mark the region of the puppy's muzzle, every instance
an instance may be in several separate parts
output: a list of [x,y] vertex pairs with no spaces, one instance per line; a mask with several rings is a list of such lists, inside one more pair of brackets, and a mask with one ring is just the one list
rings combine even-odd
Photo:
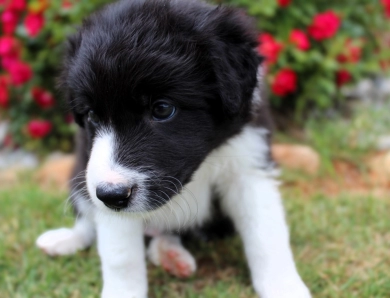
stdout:
[[129,187],[125,185],[105,184],[99,184],[96,189],[96,194],[97,198],[103,202],[108,208],[118,211],[127,207],[129,204],[132,198],[133,191],[135,187]]

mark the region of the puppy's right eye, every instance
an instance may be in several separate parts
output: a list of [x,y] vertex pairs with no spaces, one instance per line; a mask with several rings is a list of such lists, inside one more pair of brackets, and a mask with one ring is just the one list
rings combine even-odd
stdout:
[[88,113],[88,119],[87,119],[89,123],[90,123],[94,126],[97,126],[99,124],[99,120],[100,121],[98,116],[91,110]]
[[152,116],[155,121],[162,121],[167,120],[173,117],[173,116],[176,112],[176,107],[170,103],[164,100],[160,100],[153,105],[152,110]]

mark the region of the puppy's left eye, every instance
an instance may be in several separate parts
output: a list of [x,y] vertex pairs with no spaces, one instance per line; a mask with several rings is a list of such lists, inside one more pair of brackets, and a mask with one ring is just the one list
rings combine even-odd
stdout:
[[88,122],[92,124],[93,126],[97,126],[99,124],[99,120],[100,121],[98,116],[91,110],[88,113],[88,119],[87,117]]
[[152,114],[153,120],[158,121],[162,121],[167,120],[173,117],[176,112],[176,107],[170,103],[166,101],[158,101],[153,105],[152,110]]

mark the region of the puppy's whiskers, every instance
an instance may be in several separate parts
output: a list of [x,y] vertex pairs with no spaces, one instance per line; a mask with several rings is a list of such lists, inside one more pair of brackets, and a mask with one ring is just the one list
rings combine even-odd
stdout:
[[[187,206],[189,211],[187,220],[186,224],[191,224],[195,222],[198,215],[198,210],[199,212],[198,206],[198,202],[195,196],[187,187],[183,186],[181,182],[176,178],[171,176],[166,176],[163,178],[173,179],[178,182],[181,188],[185,192],[181,191],[180,192],[177,190],[176,195],[185,202]],[[183,196],[187,193],[188,193],[193,201],[196,208],[196,212],[194,214],[191,209],[191,205],[188,202],[186,197]],[[176,189],[177,189],[178,189],[176,185],[176,184],[171,181],[167,180],[169,182],[170,182],[175,185]],[[192,216],[192,221],[191,219]]]
[[[76,204],[77,206],[77,202],[86,198],[89,198],[88,191],[86,188],[86,186],[85,186],[80,189],[71,193],[65,201],[64,203],[63,212],[64,215],[67,214],[69,209],[71,208],[72,204]],[[82,196],[82,197],[80,196],[81,194]]]
[[[162,208],[164,208],[166,204],[165,205],[165,200],[155,192],[153,191],[154,194],[162,200],[158,201],[157,199],[152,198],[153,200],[158,202],[159,204],[157,208],[157,209]],[[168,216],[164,213],[166,212],[162,212],[163,220],[165,220],[165,223],[167,227],[170,227],[170,224]],[[158,217],[160,216],[153,216],[153,213],[147,213],[152,221],[160,218]],[[179,224],[180,224],[178,219],[176,215],[177,214],[174,214],[172,209],[171,208],[171,213],[172,215],[173,213],[177,219]]]

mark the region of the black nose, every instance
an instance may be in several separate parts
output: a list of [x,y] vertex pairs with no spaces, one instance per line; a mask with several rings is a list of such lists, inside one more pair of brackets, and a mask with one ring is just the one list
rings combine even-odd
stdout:
[[103,185],[98,185],[96,192],[96,196],[109,208],[117,210],[122,209],[127,207],[131,198],[132,190],[131,188],[126,186],[120,185],[105,184]]

